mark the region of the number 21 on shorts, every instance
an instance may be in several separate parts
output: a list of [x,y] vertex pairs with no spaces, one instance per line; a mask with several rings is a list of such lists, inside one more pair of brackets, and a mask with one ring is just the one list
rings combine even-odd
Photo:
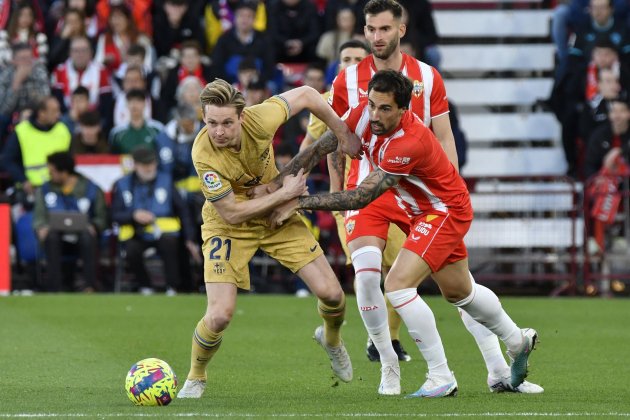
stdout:
[[209,260],[222,260],[229,261],[231,252],[231,239],[224,239],[220,237],[216,236],[209,239],[211,248],[209,254]]

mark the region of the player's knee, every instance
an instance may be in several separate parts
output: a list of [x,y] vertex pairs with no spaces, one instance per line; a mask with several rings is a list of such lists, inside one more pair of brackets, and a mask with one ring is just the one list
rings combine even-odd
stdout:
[[460,289],[442,289],[442,292],[441,290],[443,296],[448,302],[453,303],[459,302],[465,299],[469,296],[470,292]]
[[328,306],[335,307],[339,305],[343,301],[344,297],[344,293],[340,286],[334,288],[330,288],[322,292],[316,297]]
[[386,293],[395,291],[400,290],[406,288],[412,287],[413,286],[408,286],[403,278],[397,275],[393,272],[389,272],[384,282],[384,289]]
[[211,331],[218,332],[225,330],[228,326],[232,318],[233,314],[233,310],[229,308],[214,308],[208,312],[204,318],[204,320],[207,326]]

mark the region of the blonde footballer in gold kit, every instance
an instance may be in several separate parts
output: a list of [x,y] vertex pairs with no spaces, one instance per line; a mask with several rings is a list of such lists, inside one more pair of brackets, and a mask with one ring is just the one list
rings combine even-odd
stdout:
[[352,380],[352,365],[339,334],[345,312],[345,297],[337,279],[318,244],[299,217],[295,215],[280,229],[271,229],[266,219],[269,212],[280,203],[306,193],[305,178],[303,172],[283,178],[281,187],[272,193],[250,199],[246,191],[259,185],[268,183],[278,176],[274,160],[271,142],[276,130],[290,117],[307,108],[343,139],[348,155],[357,156],[360,152],[358,140],[314,89],[304,86],[273,97],[258,105],[246,108],[242,94],[225,81],[217,79],[205,87],[200,95],[205,126],[197,136],[191,153],[207,201],[202,209],[203,223],[202,230],[205,279],[208,303],[205,315],[196,326],[192,339],[191,368],[183,387],[178,394],[178,398],[200,398],[205,389],[207,380],[206,367],[220,346],[224,331],[228,326],[235,308],[237,289],[250,289],[248,263],[258,247],[300,276],[318,298],[318,309],[324,324],[315,330],[315,339],[326,351],[331,360],[334,373],[345,382]]

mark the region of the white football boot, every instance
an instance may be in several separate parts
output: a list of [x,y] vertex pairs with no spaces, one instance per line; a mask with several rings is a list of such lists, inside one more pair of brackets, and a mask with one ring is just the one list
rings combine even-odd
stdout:
[[200,398],[203,394],[205,390],[206,386],[206,381],[195,379],[191,380],[187,379],[181,389],[177,394],[177,398]]
[[339,347],[333,347],[326,344],[324,337],[324,330],[323,326],[320,326],[315,329],[314,336],[315,341],[323,347],[331,361],[331,366],[334,373],[338,378],[345,382],[351,382],[353,375],[352,365],[348,354],[342,341]]

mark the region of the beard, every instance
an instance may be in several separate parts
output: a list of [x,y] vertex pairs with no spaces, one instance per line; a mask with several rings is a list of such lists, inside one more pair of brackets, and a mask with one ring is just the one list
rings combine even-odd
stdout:
[[382,60],[386,60],[391,57],[391,56],[395,50],[399,43],[399,38],[396,38],[386,45],[385,49],[381,52],[380,53],[376,52],[374,48],[372,48],[372,52],[375,57]]
[[371,129],[373,134],[377,135],[381,135],[385,133],[385,127],[382,125],[383,124],[370,122]]

